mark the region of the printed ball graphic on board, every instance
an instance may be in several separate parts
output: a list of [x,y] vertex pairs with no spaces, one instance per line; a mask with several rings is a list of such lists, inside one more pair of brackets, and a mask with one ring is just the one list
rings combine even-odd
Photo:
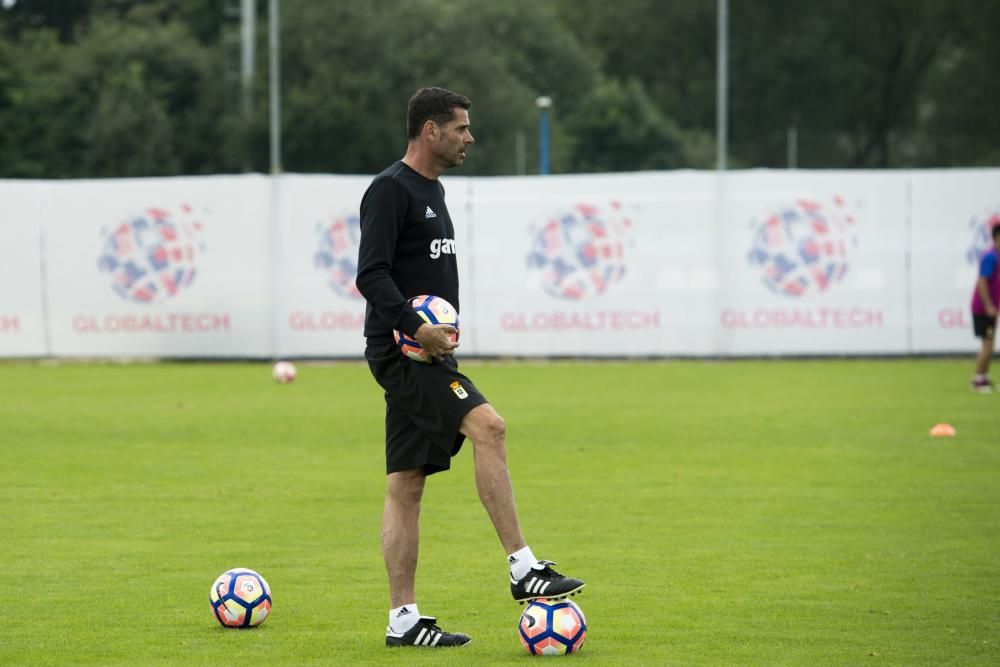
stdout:
[[610,286],[622,280],[627,270],[627,253],[632,244],[631,233],[632,221],[624,216],[620,202],[612,202],[608,207],[602,208],[587,204],[579,204],[566,211],[551,216],[540,225],[534,235],[527,260],[528,268],[539,273],[543,289],[552,296],[563,299],[574,300],[605,293]]
[[202,228],[202,224],[192,219],[192,207],[183,204],[176,213],[160,208],[150,208],[104,232],[104,241],[98,261],[100,271],[110,274],[112,289],[125,300],[142,303],[162,303],[192,285],[197,273],[197,260],[202,248],[197,237]]
[[360,241],[360,220],[357,214],[352,213],[338,217],[326,225],[317,225],[317,234],[318,246],[313,257],[314,264],[324,275],[327,285],[338,295],[349,299],[361,300],[362,296],[356,286],[355,281],[357,273],[358,253]]
[[972,236],[966,252],[966,259],[968,263],[977,266],[985,254],[993,248],[992,229],[1000,224],[1000,208],[998,208],[973,217],[968,221]]
[[793,297],[823,292],[844,279],[849,267],[849,252],[856,245],[855,218],[848,213],[842,199],[835,196],[832,205],[825,206],[819,202],[802,199],[789,206],[782,207],[764,218],[753,222],[752,244],[748,256],[749,264],[760,268],[762,281],[768,289],[778,294]]

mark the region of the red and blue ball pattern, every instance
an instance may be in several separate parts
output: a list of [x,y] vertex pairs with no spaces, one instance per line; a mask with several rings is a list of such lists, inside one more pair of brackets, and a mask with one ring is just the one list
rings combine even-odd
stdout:
[[579,652],[585,640],[587,631],[587,624],[583,612],[574,602],[567,600],[552,602],[545,599],[536,599],[530,603],[521,616],[519,624],[519,635],[523,646],[531,655],[561,655]]
[[149,208],[105,233],[104,243],[98,262],[99,270],[110,274],[112,289],[125,300],[142,303],[162,303],[192,284],[197,273],[197,261],[201,248],[196,238],[202,227],[201,223],[191,220],[192,208],[185,204],[176,212],[154,207]]
[[328,286],[341,297],[358,300],[363,298],[355,283],[358,266],[358,256],[360,241],[360,218],[355,212],[337,218],[327,225],[317,229],[318,247],[313,257],[315,266],[324,273]]
[[843,199],[837,195],[826,207],[818,201],[802,199],[780,208],[761,220],[755,220],[752,243],[748,256],[749,265],[759,267],[764,285],[773,292],[787,297],[797,297],[824,292],[846,277],[849,266],[849,253],[856,244],[855,219],[847,210]]
[[243,628],[254,627],[264,622],[271,611],[272,601],[270,588],[262,576],[253,570],[242,568],[235,568],[220,575],[213,583],[210,592],[210,602],[215,619],[225,628]]
[[[456,331],[449,337],[453,342],[457,342],[459,337],[459,323],[457,310],[447,301],[443,298],[431,295],[421,295],[410,299],[410,305],[419,317],[430,325],[443,324],[451,325]],[[416,340],[404,332],[394,330],[393,332],[397,347],[403,355],[413,360],[424,363],[429,363],[431,359]]]
[[1000,224],[1000,207],[990,210],[969,220],[969,227],[972,232],[972,238],[966,253],[966,259],[969,264],[978,266],[984,255],[992,249],[994,245],[992,238],[992,229]]
[[612,201],[609,206],[603,208],[589,204],[579,204],[548,218],[535,233],[527,260],[529,269],[539,272],[543,289],[552,296],[563,299],[576,300],[605,293],[610,286],[623,280],[627,269],[627,255],[633,243],[631,234],[632,222],[624,213],[620,202]]

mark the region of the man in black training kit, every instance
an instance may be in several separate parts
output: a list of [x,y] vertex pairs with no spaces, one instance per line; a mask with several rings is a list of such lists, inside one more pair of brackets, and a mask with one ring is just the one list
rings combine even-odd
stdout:
[[[425,323],[409,306],[408,299],[423,294],[440,296],[460,310],[453,227],[438,177],[447,169],[463,164],[468,146],[474,142],[469,123],[469,99],[442,88],[422,88],[409,101],[407,122],[408,144],[405,156],[375,177],[361,201],[361,237],[356,285],[367,300],[364,334],[368,340],[365,355],[374,378],[385,391],[387,486],[381,532],[382,550],[389,581],[390,607],[386,646],[460,646],[471,641],[467,635],[442,631],[435,618],[419,614],[414,586],[419,540],[417,525],[426,476],[446,470],[467,436],[473,443],[477,491],[509,558],[511,592],[518,603],[537,598],[562,598],[582,590],[584,583],[551,570],[552,561],[537,560],[521,534],[506,459],[504,421],[470,380],[460,372],[452,353],[458,345],[449,339],[453,327]],[[420,363],[403,356],[394,344],[393,328],[411,335],[433,359],[432,363]]]

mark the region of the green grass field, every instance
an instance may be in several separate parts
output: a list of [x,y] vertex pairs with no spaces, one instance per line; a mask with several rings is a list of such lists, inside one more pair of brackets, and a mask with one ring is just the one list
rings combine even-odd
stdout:
[[[579,602],[591,625],[582,654],[563,659],[597,665],[959,665],[1000,663],[1000,396],[971,395],[966,386],[972,360],[470,363],[463,367],[507,419],[511,467],[523,528],[535,552],[589,583]],[[384,484],[381,393],[362,364],[302,365],[295,385],[274,386],[266,364],[7,364],[0,365],[0,574],[0,664],[192,665],[529,664],[515,633],[520,609],[509,597],[503,552],[476,496],[469,449],[463,450],[451,472],[430,478],[424,502],[418,596],[421,611],[474,638],[468,647],[443,651],[383,648],[388,598],[378,538]],[[222,630],[211,615],[207,593],[216,574],[235,566],[252,567],[269,579],[275,602],[271,618],[255,631]],[[957,426],[957,438],[930,438],[927,429],[943,420]]]

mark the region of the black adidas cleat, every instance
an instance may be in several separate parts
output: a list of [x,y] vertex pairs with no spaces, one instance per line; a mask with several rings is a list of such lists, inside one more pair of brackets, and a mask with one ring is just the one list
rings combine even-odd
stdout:
[[555,571],[550,567],[555,562],[542,560],[536,563],[525,577],[518,581],[511,580],[511,593],[515,600],[520,604],[536,599],[543,598],[553,600],[557,600],[572,596],[581,591],[585,586],[584,582],[578,579],[563,576]]
[[420,647],[444,647],[461,646],[469,643],[472,639],[465,634],[444,632],[437,624],[434,617],[421,616],[416,624],[406,633],[395,633],[387,626],[386,643],[387,647],[415,646]]

